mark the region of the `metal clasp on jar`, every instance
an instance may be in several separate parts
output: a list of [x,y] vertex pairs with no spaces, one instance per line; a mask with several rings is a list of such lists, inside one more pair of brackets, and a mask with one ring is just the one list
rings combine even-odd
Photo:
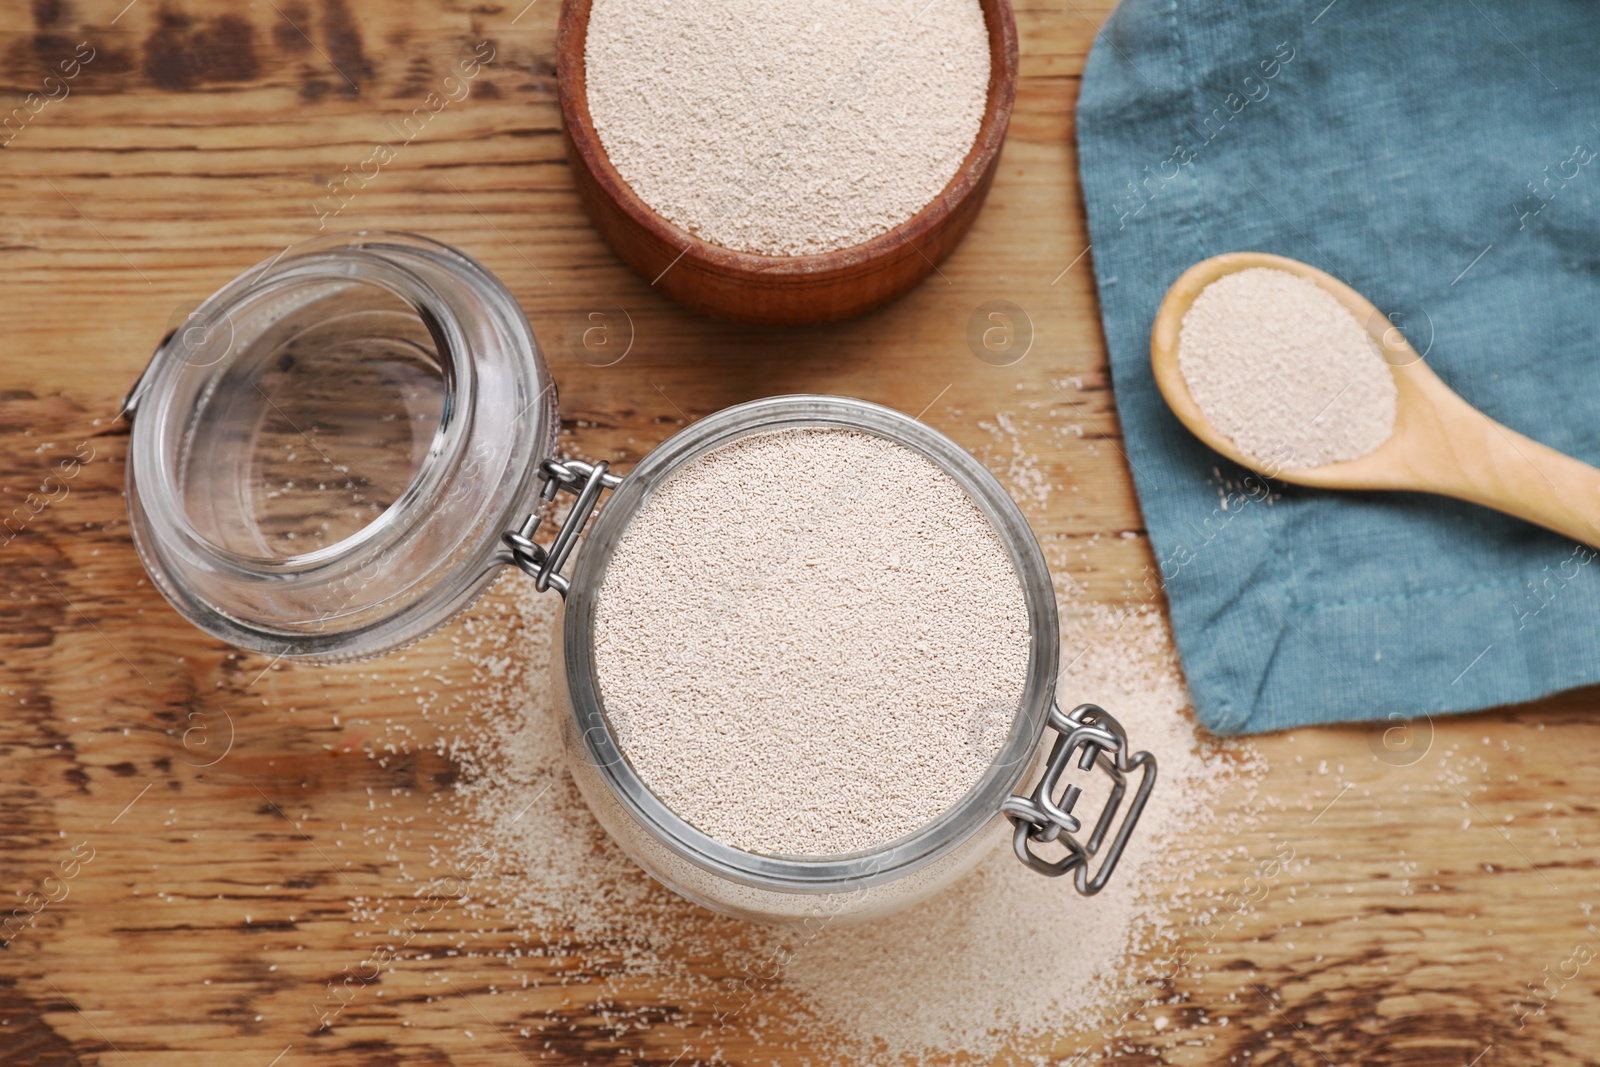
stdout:
[[[1054,878],[1073,871],[1076,890],[1087,897],[1100,891],[1109,879],[1144,808],[1156,776],[1156,758],[1146,750],[1130,756],[1126,731],[1116,719],[1095,704],[1082,704],[1067,714],[1053,704],[1047,725],[1057,733],[1043,776],[1031,794],[1014,794],[1003,802],[1002,811],[1014,824],[1013,847],[1018,858],[1035,871]],[[1074,836],[1083,824],[1072,812],[1083,790],[1073,783],[1057,791],[1073,756],[1081,751],[1078,770],[1100,769],[1112,780],[1112,790],[1087,842],[1081,844]],[[1090,877],[1090,867],[1122,805],[1130,772],[1142,768],[1141,781],[1097,873]],[[1058,843],[1067,851],[1062,858],[1052,861],[1039,854],[1036,845]]]
[[603,461],[593,464],[575,460],[546,460],[541,465],[544,480],[539,499],[546,505],[553,502],[559,491],[564,490],[575,494],[577,498],[549,550],[532,540],[544,519],[544,507],[529,515],[518,530],[504,532],[502,539],[510,549],[516,565],[535,580],[536,588],[542,592],[554,587],[564,598],[569,588],[568,580],[559,573],[591,516],[602,490],[617,488],[623,478],[608,473],[608,464]]

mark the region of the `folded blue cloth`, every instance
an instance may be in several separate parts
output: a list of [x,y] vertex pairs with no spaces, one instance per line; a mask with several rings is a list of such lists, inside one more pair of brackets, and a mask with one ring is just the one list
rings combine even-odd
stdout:
[[1493,418],[1593,465],[1600,453],[1600,3],[1497,0],[1314,3],[1125,0],[1094,41],[1077,108],[1080,167],[1107,343],[1128,457],[1165,586],[1183,665],[1200,719],[1218,733],[1258,732],[1314,723],[1463,711],[1516,702],[1600,680],[1600,568],[1593,550],[1485,509],[1425,495],[1323,492],[1261,481],[1199,444],[1168,411],[1151,378],[1148,334],[1164,291],[1193,262],[1227,251],[1260,250],[1298,258],[1343,279],[1385,311],[1446,383]]

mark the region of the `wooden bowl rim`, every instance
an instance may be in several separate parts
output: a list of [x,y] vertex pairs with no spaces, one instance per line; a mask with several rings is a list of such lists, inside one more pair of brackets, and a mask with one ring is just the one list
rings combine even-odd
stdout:
[[682,250],[678,258],[692,258],[728,273],[803,276],[850,271],[888,256],[905,243],[920,252],[917,240],[937,231],[964,200],[982,187],[985,174],[995,163],[1004,142],[1014,104],[1018,61],[1018,42],[1012,0],[981,0],[991,54],[990,82],[983,117],[971,148],[946,186],[916,214],[882,234],[861,243],[826,252],[794,256],[777,256],[747,252],[710,243],[673,224],[642,200],[611,163],[594,126],[587,99],[585,51],[588,18],[593,0],[563,0],[557,32],[557,83],[563,119],[573,148],[605,194],[654,239]]

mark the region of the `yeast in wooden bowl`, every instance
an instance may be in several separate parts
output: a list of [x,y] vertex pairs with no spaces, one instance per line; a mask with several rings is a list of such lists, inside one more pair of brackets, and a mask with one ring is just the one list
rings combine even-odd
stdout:
[[559,91],[568,146],[580,199],[603,237],[635,272],[674,299],[695,310],[730,319],[770,325],[799,325],[843,319],[875,308],[909,291],[950,254],[974,221],[992,181],[1013,106],[1018,50],[1011,0],[980,0],[989,43],[990,73],[985,106],[976,137],[958,169],[939,194],[912,217],[865,242],[813,255],[770,255],[743,251],[708,243],[663,217],[634,192],[607,156],[593,122],[588,100],[585,58],[591,0],[565,0],[560,17],[557,46]]

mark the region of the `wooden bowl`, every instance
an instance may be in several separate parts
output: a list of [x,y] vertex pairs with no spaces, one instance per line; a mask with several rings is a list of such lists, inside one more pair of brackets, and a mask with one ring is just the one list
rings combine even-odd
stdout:
[[598,230],[622,260],[647,281],[689,308],[724,318],[770,325],[800,325],[842,319],[877,307],[909,291],[955,248],[976,217],[992,180],[1013,107],[1019,48],[1011,0],[980,0],[988,30],[991,70],[985,112],[974,142],[956,174],[934,200],[905,222],[867,242],[816,255],[774,256],[743,252],[707,243],[663,218],[634,193],[609,160],[594,127],[587,100],[585,47],[591,0],[564,0],[560,16],[557,43],[558,86],[570,159],[580,197]]

